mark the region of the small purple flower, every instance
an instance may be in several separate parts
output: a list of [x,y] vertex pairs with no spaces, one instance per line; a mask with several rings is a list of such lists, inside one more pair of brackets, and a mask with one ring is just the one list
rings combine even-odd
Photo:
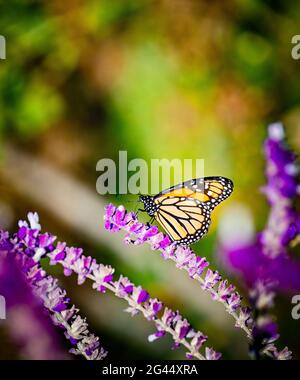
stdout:
[[211,269],[207,269],[203,283],[201,286],[204,290],[211,289],[221,280],[221,278],[219,274],[218,271],[212,271]]
[[45,306],[48,309],[52,311],[60,312],[67,309],[68,305],[68,299],[66,299],[66,292],[60,289],[57,284],[57,280],[55,280],[51,277],[46,276],[38,281],[38,289],[36,290],[43,301]]
[[117,280],[119,281],[114,282],[114,284],[116,291],[116,295],[119,297],[123,298],[132,293],[133,291],[134,286],[126,277],[120,276],[121,277]]
[[276,352],[276,359],[279,360],[291,360],[292,358],[292,353],[293,352],[289,351],[288,347],[285,347],[282,351],[278,352]]
[[114,270],[111,266],[108,265],[106,266],[102,264],[98,264],[100,265],[94,265],[93,272],[94,279],[95,281],[93,285],[93,288],[97,288],[99,291],[104,292],[106,291],[105,283],[111,282],[113,280],[113,276]]
[[27,227],[25,226],[21,226],[18,231],[17,235],[20,240],[23,240],[25,237],[27,233]]
[[231,296],[235,289],[236,288],[232,285],[230,283],[229,285],[227,280],[224,280],[220,281],[217,291],[217,295],[223,300],[225,301]]
[[241,298],[238,293],[234,293],[229,296],[226,301],[231,311],[235,311],[240,308],[241,304]]
[[190,258],[190,260],[188,266],[188,272],[190,276],[190,277],[194,278],[196,275],[201,276],[201,275],[205,269],[209,266],[209,264],[206,259],[199,256],[196,256],[194,253]]
[[170,326],[173,321],[177,315],[177,313],[173,312],[171,309],[165,308],[164,311],[162,318],[161,318],[163,322],[166,326]]
[[162,250],[164,250],[168,248],[169,246],[170,248],[171,242],[170,238],[166,235],[165,234],[163,238],[159,243],[159,248]]
[[69,351],[76,355],[81,355],[84,353],[86,358],[89,360],[96,360],[99,358],[105,358],[107,354],[101,346],[100,348],[99,338],[91,334],[92,335],[82,337],[82,340],[77,343],[77,348],[74,348]]
[[55,249],[49,254],[50,260],[50,265],[55,265],[59,262],[64,260],[66,255],[65,249],[66,245],[65,243],[59,242],[58,242]]
[[239,317],[236,322],[235,327],[239,327],[245,325],[248,327],[250,326],[252,327],[253,320],[251,315],[251,311],[249,307],[242,307],[240,308]]
[[46,274],[46,272],[35,262],[30,258],[25,257],[19,258],[21,257],[16,257],[16,261],[21,263],[21,266],[23,271],[26,275],[30,282],[35,285],[45,278]]
[[[66,247],[65,252],[65,256],[63,260],[67,263],[68,263],[68,267],[64,269],[64,275],[69,276],[73,273],[73,269],[71,269],[76,261],[80,258],[82,253],[82,249],[80,248],[70,247]],[[49,256],[51,260],[50,262],[60,262],[59,258],[57,258],[55,250],[52,252],[50,252]],[[54,251],[55,255],[52,255]]]
[[220,359],[222,355],[219,353],[215,351],[211,348],[206,347],[205,351],[205,355],[207,360],[218,360]]
[[148,228],[144,228],[140,231],[139,238],[140,239],[144,242],[145,241],[153,236],[157,235],[159,231],[157,226],[152,226]]
[[274,288],[276,284],[275,282],[269,282],[260,280],[256,282],[256,283],[252,289],[250,289],[249,294],[250,300],[257,310],[261,310],[270,309],[274,306],[274,299],[275,295]]
[[40,234],[38,237],[38,246],[41,248],[46,248],[44,249],[51,247],[51,246],[56,239],[56,237],[47,233],[43,233],[45,234]]
[[163,307],[163,303],[159,301],[159,300],[155,298],[156,299],[149,299],[149,301],[144,306],[148,313],[148,319],[153,320],[157,315],[162,308]]
[[289,225],[287,229],[283,235],[281,239],[281,242],[283,246],[288,246],[292,240],[293,241],[300,233],[300,216],[296,215],[295,217],[294,215],[294,222],[293,222]]
[[[191,338],[192,336],[191,345],[194,349],[194,350],[198,351],[207,340],[209,338],[202,333],[203,332],[198,332],[192,331]],[[190,331],[189,334],[187,335],[190,335]]]
[[157,231],[156,235],[151,236],[151,237],[149,240],[150,245],[152,250],[162,249],[162,250],[166,249],[170,246],[171,242],[169,238],[169,237],[158,231]]
[[180,319],[176,322],[175,327],[175,332],[176,332],[178,337],[178,341],[179,341],[186,337],[188,333],[191,328],[190,324],[188,323],[186,319]]
[[70,340],[72,344],[76,345],[78,341],[82,339],[86,336],[88,331],[87,328],[88,326],[86,322],[86,319],[83,319],[79,316],[75,316],[77,317],[73,320],[65,333],[66,338]]
[[148,336],[148,340],[149,342],[153,342],[158,339],[164,336],[165,336],[166,332],[163,330],[157,330],[155,333]]
[[41,230],[41,226],[39,223],[39,217],[37,213],[35,212],[29,212],[27,215],[28,220],[29,222],[29,226],[27,222],[28,221],[19,221],[18,225],[20,226],[18,227],[23,227],[29,228],[32,230],[36,230],[40,231]]
[[139,285],[139,287],[135,287],[133,290],[132,297],[137,303],[138,304],[140,304],[147,301],[149,298],[149,294],[146,290],[142,289]]
[[253,336],[255,340],[259,339],[263,345],[267,344],[272,343],[279,338],[277,325],[272,317],[268,315],[264,316],[260,316],[256,319],[255,324],[253,330]]
[[66,309],[61,311],[60,314],[65,321],[67,322],[73,318],[74,317],[75,317],[79,310],[74,307],[76,306],[72,305],[71,308]]
[[186,248],[179,246],[174,253],[176,257],[176,266],[181,269],[182,268],[188,267],[190,260],[194,258],[193,256],[194,256],[192,252],[189,248]]
[[275,289],[283,291],[289,294],[299,292],[300,290],[300,263],[292,257],[279,256],[275,258],[269,258],[263,253],[260,241],[253,244],[248,246],[246,246],[229,248],[222,252],[227,256],[227,262],[231,269],[234,269],[242,275],[249,288],[253,288],[257,280],[269,280],[276,281],[274,288]]
[[116,224],[111,222],[110,217],[114,215],[115,215],[116,209],[116,207],[111,204],[110,204],[105,207],[105,212],[104,222],[105,220],[104,227],[108,230],[114,232],[118,231],[120,229]]
[[[96,265],[96,263],[95,259],[94,259],[89,256],[88,257],[82,256],[80,260],[79,258],[73,265],[74,268],[74,272],[78,274],[78,285],[79,285],[83,284],[88,275],[93,271]],[[108,282],[112,280],[112,274],[108,277],[110,278],[105,277],[103,282]]]
[[110,231],[114,232],[118,231],[125,226],[134,224],[134,220],[136,219],[135,214],[131,213],[132,214],[127,214],[124,207],[122,206],[117,207],[117,208],[111,204],[109,204],[105,209],[105,214],[104,218],[105,222],[105,228]]

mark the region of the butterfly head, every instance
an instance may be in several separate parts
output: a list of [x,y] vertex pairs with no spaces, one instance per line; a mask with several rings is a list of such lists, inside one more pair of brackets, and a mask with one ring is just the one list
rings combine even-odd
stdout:
[[153,216],[155,213],[157,208],[153,200],[153,197],[149,195],[140,195],[139,197],[139,201],[143,203],[145,211],[147,212],[149,216]]

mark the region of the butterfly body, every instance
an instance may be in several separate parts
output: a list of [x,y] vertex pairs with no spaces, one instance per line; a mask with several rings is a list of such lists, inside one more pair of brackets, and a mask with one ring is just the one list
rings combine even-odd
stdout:
[[157,208],[157,206],[154,201],[152,196],[148,195],[141,195],[139,199],[140,199],[141,202],[143,202],[145,211],[147,212],[149,216],[154,216],[156,212]]
[[233,184],[231,180],[224,177],[203,177],[184,182],[165,190],[154,196],[146,195],[141,195],[140,200],[144,205],[144,210],[162,226],[174,242],[184,245],[189,245],[201,239],[207,232],[211,222],[210,215],[212,210],[232,193],[233,188]]

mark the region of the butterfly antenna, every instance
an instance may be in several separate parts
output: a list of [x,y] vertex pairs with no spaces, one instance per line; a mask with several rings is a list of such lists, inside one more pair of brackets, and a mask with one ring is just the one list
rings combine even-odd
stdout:
[[126,200],[128,201],[124,201],[124,203],[135,203],[139,201],[136,200]]

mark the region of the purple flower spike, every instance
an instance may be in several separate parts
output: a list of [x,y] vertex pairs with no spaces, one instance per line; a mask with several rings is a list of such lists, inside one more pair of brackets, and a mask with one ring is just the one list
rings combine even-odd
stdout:
[[[214,300],[222,303],[230,314],[234,317],[237,325],[244,330],[249,338],[251,337],[251,332],[249,328],[245,323],[243,324],[244,319],[239,317],[238,311],[240,304],[240,299],[237,293],[233,296],[235,288],[222,279],[218,272],[208,268],[209,264],[205,258],[196,255],[190,248],[177,245],[155,227],[140,223],[138,221],[135,214],[125,211],[121,206],[122,214],[122,218],[116,216],[117,208],[111,205],[106,210],[105,219],[105,223],[115,226],[115,230],[109,228],[110,231],[114,231],[125,230],[126,233],[124,241],[127,244],[137,244],[148,243],[152,250],[160,251],[162,257],[167,260],[171,260],[175,263],[177,268],[185,270],[189,275],[193,279],[200,283],[201,288],[209,292]],[[167,309],[162,318],[165,324],[171,323],[174,317]],[[138,308],[131,306],[126,310],[133,314],[138,313]],[[218,290],[214,289],[218,286]]]
[[[100,345],[98,338],[89,333],[86,319],[78,315],[78,309],[71,305],[65,291],[58,286],[58,281],[49,275],[41,268],[40,259],[48,256],[51,265],[61,264],[65,275],[70,275],[74,272],[78,277],[79,286],[87,279],[91,280],[93,288],[103,292],[108,290],[118,297],[123,298],[130,306],[125,310],[133,315],[139,313],[155,324],[157,331],[148,338],[150,342],[163,336],[167,333],[171,335],[176,347],[182,345],[187,349],[189,356],[201,360],[205,360],[204,356],[198,351],[201,347],[201,341],[203,334],[193,330],[187,320],[178,313],[167,308],[163,309],[163,304],[157,298],[151,298],[148,292],[140,286],[135,286],[128,278],[120,276],[118,280],[113,281],[114,268],[108,265],[99,264],[92,257],[83,255],[82,249],[73,247],[66,247],[66,243],[54,243],[55,237],[49,234],[41,234],[38,215],[31,213],[29,222],[19,222],[19,231],[12,239],[7,232],[0,232],[0,255],[7,250],[16,259],[27,279],[37,295],[43,302],[44,306],[48,311],[55,325],[64,330],[64,334],[72,345],[71,353],[83,355],[87,360],[99,360],[104,358],[107,354]],[[140,234],[134,242],[138,240],[142,242],[151,240],[153,244],[157,244],[158,249],[175,250],[170,241],[161,234],[157,240],[158,230],[138,222],[134,214],[126,212],[124,208],[110,205],[106,209],[105,224],[109,226],[109,230],[117,230],[121,227],[126,229],[129,234]]]
[[[74,347],[71,352],[76,351],[76,353],[95,360],[103,359],[107,353],[101,348],[99,341],[92,351],[92,345],[87,346],[87,342],[92,342],[91,337],[95,340],[100,341],[95,336],[89,333],[86,322],[78,314],[78,309],[71,305],[65,291],[59,287],[57,280],[47,274],[40,266],[39,260],[48,252],[52,264],[62,261],[65,257],[64,251],[65,247],[65,243],[59,243],[54,247],[54,242],[55,238],[49,234],[40,234],[40,226],[38,223],[38,215],[31,212],[29,221],[30,229],[27,222],[19,222],[20,227],[18,233],[11,238],[8,234],[0,233],[1,243],[0,261],[2,255],[9,256],[11,260],[21,271],[20,275],[24,277],[23,280],[26,285],[29,285],[35,297],[40,300],[48,315],[55,325],[65,330],[65,335],[70,342]],[[38,334],[46,344],[49,339],[43,335],[43,331],[39,331]],[[23,283],[22,290],[22,302],[26,302],[25,287]],[[75,263],[70,257],[74,258],[74,249],[69,251],[69,262]],[[2,245],[4,237],[11,242],[10,244]],[[85,350],[86,346],[90,349],[88,355]],[[34,330],[36,335],[38,323]],[[37,343],[33,342],[33,348]],[[41,355],[45,355],[41,349]],[[49,357],[53,354],[49,351]],[[42,348],[42,346],[39,343],[38,347]]]
[[263,247],[263,252],[269,257],[274,258],[287,253],[287,247],[291,241],[299,235],[300,231],[297,227],[297,220],[299,217],[294,209],[294,202],[297,195],[299,187],[297,183],[297,177],[299,170],[295,163],[296,156],[286,147],[284,130],[282,124],[277,123],[269,125],[269,136],[265,143],[265,151],[267,162],[266,174],[268,182],[263,190],[271,206],[271,210],[268,223],[266,228],[261,235],[261,240]]
[[[55,330],[48,315],[45,314],[43,306],[40,300],[26,280],[24,275],[21,261],[16,261],[11,251],[6,251],[3,244],[0,251],[0,294],[5,297],[6,303],[7,320],[5,322],[9,333],[19,349],[20,358],[38,360],[66,359],[67,357],[59,343],[59,336]],[[5,233],[5,238],[9,240],[9,235]],[[5,245],[11,249],[14,245]],[[4,233],[1,239],[3,243]]]
[[[242,274],[249,289],[249,298],[255,311],[253,320],[247,318],[247,324],[251,322],[254,341],[253,348],[255,357],[260,358],[262,354],[269,356],[274,359],[278,359],[278,350],[269,340],[274,340],[276,327],[274,319],[268,314],[273,305],[275,292],[280,290],[290,294],[300,292],[300,263],[289,255],[289,248],[299,243],[300,231],[300,216],[295,207],[295,202],[300,190],[298,180],[299,168],[296,163],[296,156],[289,148],[286,142],[284,129],[281,123],[270,124],[264,147],[266,162],[266,175],[267,183],[262,190],[265,195],[270,206],[270,210],[266,226],[262,232],[258,233],[254,241],[245,245],[237,245],[230,247],[225,247],[223,252],[227,257],[225,261],[234,269]],[[237,321],[238,325],[240,319],[245,320],[247,312],[244,316],[244,308],[240,309],[240,317]]]

